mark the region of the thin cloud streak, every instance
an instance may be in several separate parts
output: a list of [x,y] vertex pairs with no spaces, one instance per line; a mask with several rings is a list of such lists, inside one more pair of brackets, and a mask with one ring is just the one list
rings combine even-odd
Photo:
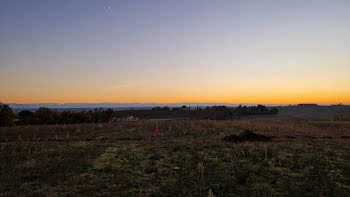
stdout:
[[145,84],[145,82],[135,82],[131,83],[119,84],[107,87],[107,89],[110,89],[108,90],[112,89],[116,90],[117,89],[121,89],[125,88],[134,87],[140,86]]

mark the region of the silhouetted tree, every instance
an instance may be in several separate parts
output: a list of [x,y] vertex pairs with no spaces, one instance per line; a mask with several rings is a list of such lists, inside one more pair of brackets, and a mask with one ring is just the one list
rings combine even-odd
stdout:
[[85,123],[92,123],[93,121],[93,113],[90,111],[89,111],[84,114],[85,116]]
[[265,107],[267,106],[259,105],[256,107],[258,111],[263,112],[265,112],[269,110]]
[[225,106],[213,106],[209,107],[209,106],[204,109],[206,110],[203,110],[199,113],[203,114],[205,119],[218,120],[224,120],[231,119],[233,114],[231,109]]
[[41,124],[50,124],[54,123],[54,112],[52,112],[49,108],[41,107],[36,111],[34,113],[34,117],[38,119],[38,123]]
[[277,114],[278,113],[278,109],[275,107],[271,109],[270,108],[270,112],[273,114]]
[[170,108],[167,106],[163,107],[157,106],[155,107],[153,107],[152,110],[155,111],[161,111],[159,110],[164,111],[170,111]]
[[181,110],[186,111],[190,109],[188,107],[184,105],[184,106],[181,107]]
[[108,109],[108,110],[102,112],[102,118],[101,122],[109,122],[113,119],[114,115],[114,111],[112,109]]
[[6,104],[4,104],[0,103],[0,126],[9,126],[14,124],[15,114],[13,112],[12,108],[10,107]]
[[26,110],[21,110],[23,111],[19,112],[18,117],[19,115],[19,123],[22,124],[33,124],[35,123],[34,114],[33,112]]
[[69,124],[73,123],[72,120],[72,112],[70,111],[65,111],[60,113],[58,123],[63,124]]
[[278,109],[277,108],[273,108],[269,110],[266,106],[263,105],[251,106],[250,107],[244,106],[239,105],[238,107],[234,109],[234,114],[238,117],[246,115],[259,115],[272,114],[276,114],[278,113]]

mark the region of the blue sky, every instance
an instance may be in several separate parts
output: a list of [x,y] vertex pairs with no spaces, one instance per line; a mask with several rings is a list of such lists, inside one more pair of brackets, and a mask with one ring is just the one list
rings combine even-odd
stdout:
[[105,0],[45,1],[34,0],[30,1],[4,0],[0,2],[0,58],[1,74],[0,97],[3,102],[34,103],[44,102],[192,102],[265,103],[280,104],[306,102],[329,103],[350,103],[350,1],[242,1],[109,1]]

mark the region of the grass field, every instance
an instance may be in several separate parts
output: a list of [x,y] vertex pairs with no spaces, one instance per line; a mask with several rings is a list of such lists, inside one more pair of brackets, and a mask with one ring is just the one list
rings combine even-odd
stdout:
[[[350,196],[350,122],[276,121],[241,120],[229,121],[213,121],[178,120],[174,121],[158,121],[160,136],[154,136],[156,121],[127,122],[104,124],[24,126],[0,128],[0,196],[214,196]],[[274,138],[271,142],[254,142],[232,143],[222,141],[223,137],[232,134],[236,134],[245,129]]]

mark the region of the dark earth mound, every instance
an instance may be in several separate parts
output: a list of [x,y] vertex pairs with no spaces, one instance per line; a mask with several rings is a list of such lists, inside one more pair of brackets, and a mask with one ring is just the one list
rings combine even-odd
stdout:
[[289,135],[285,136],[285,138],[289,138],[293,139],[297,137],[293,136],[287,136]]
[[304,138],[312,139],[316,139],[316,137],[310,136],[304,136]]
[[271,137],[263,136],[265,135],[256,134],[253,132],[249,130],[246,130],[237,135],[234,134],[227,136],[224,137],[223,140],[229,142],[237,142],[254,141],[262,141],[264,142],[271,141]]
[[342,136],[339,138],[346,139],[350,139],[350,136]]

